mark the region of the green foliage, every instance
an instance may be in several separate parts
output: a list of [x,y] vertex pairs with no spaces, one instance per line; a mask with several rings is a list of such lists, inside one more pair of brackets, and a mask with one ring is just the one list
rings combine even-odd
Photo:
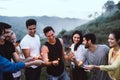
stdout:
[[117,5],[117,6],[120,11],[120,0]]
[[[108,43],[107,38],[108,40],[108,35],[111,31],[115,29],[120,28],[120,10],[115,11],[111,12],[111,14],[107,14],[107,16],[105,12],[104,15],[102,15],[91,21],[87,23],[80,26],[76,27],[73,31],[77,29],[78,30],[82,30],[84,34],[90,32],[95,33],[97,38],[97,43],[101,44],[105,43],[106,45]],[[70,34],[67,35],[71,35],[71,33],[70,32],[66,32]]]
[[104,22],[101,23],[101,20],[100,23],[96,23],[98,24],[96,27],[95,22],[93,23],[89,23],[91,24],[81,26],[78,28],[77,29],[81,30],[85,33],[90,32],[95,33],[97,37],[97,43],[101,43],[99,44],[106,43],[107,45],[107,38],[109,33],[114,29],[120,28],[120,23],[119,25],[120,21],[119,19],[117,20],[113,21],[115,20],[113,20],[106,23]]
[[63,36],[67,31],[64,29],[63,29],[59,32],[58,37],[59,37]]
[[110,0],[109,0],[104,4],[104,8],[107,9],[105,10],[110,12],[113,8],[114,9],[115,6],[114,1]]

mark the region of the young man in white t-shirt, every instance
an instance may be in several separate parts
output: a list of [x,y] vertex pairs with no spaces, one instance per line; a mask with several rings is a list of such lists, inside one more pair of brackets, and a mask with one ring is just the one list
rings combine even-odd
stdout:
[[[40,47],[41,45],[39,36],[35,34],[36,32],[36,23],[37,23],[35,19],[29,19],[26,21],[26,25],[28,33],[29,34],[26,34],[20,43],[21,48],[24,54],[25,58],[30,57],[34,57],[36,59],[40,59],[41,55],[40,57]],[[26,80],[40,80],[41,67],[40,66],[36,66],[34,65],[30,67],[25,69],[25,74]]]

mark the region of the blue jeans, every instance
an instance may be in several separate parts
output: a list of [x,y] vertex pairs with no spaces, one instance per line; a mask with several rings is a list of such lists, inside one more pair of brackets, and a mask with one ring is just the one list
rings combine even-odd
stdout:
[[64,71],[61,75],[57,76],[48,75],[48,80],[70,80],[70,78],[65,70]]

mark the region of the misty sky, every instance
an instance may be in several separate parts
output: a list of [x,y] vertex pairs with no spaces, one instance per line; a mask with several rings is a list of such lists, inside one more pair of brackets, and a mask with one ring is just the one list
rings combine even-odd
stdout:
[[[88,15],[91,14],[95,13],[93,12],[98,12],[100,14],[102,12],[102,8],[105,2],[107,2],[107,0],[0,0],[0,15],[5,16],[21,16],[19,17],[28,16],[45,16],[43,15],[52,16],[56,16],[64,18],[65,17],[75,18],[88,19]],[[112,0],[116,3],[114,4],[118,3],[119,0]]]

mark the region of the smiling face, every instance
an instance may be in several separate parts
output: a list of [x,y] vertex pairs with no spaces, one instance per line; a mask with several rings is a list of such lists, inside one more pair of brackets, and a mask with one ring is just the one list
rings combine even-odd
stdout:
[[9,29],[5,29],[5,39],[9,41],[11,40],[11,37],[12,33],[11,28],[7,28]]
[[35,36],[36,30],[36,25],[30,25],[29,27],[28,25],[27,31],[28,29],[28,34],[33,37]]
[[74,44],[75,44],[79,43],[80,39],[80,35],[78,34],[74,34],[73,36],[73,40]]
[[87,41],[87,40],[84,36],[83,38],[83,42],[82,42],[85,48],[89,48],[90,47],[89,42],[91,41]]
[[110,47],[114,47],[118,45],[118,44],[115,38],[114,34],[109,34],[108,41]]
[[46,33],[45,34],[45,35],[50,42],[54,42],[55,40],[55,32],[51,30]]

